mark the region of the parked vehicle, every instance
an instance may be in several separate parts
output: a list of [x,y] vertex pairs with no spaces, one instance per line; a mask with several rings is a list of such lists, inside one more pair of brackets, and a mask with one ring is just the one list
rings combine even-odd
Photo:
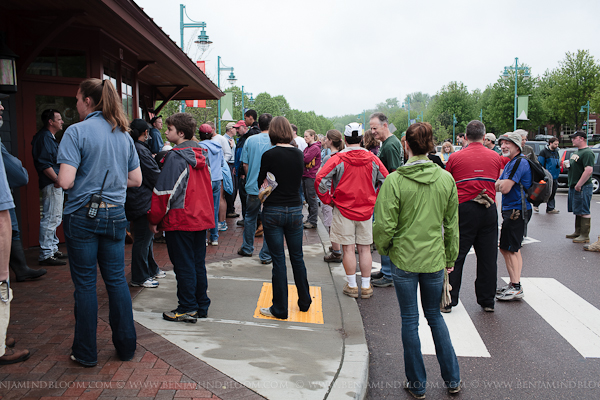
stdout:
[[[564,160],[570,159],[570,157],[578,148],[567,148],[565,149],[561,149],[559,154],[560,156],[560,161],[561,171],[558,179],[558,183],[559,187],[567,187],[568,181],[568,169],[564,165]],[[592,175],[593,193],[596,194],[600,193],[600,148],[591,148],[595,155],[595,162]]]
[[547,141],[553,137],[552,135],[539,134],[535,136],[535,140],[538,141]]
[[537,157],[543,148],[547,146],[549,144],[545,141],[526,141],[525,144],[533,148],[534,152],[536,156]]

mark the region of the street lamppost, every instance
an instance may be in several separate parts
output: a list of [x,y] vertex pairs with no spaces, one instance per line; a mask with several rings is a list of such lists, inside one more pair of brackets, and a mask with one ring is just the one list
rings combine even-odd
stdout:
[[[180,3],[180,47],[184,52],[184,28],[203,28],[195,43],[199,44],[200,49],[205,52],[212,43],[209,38],[205,31],[206,26],[206,22],[200,22],[192,20],[187,14],[185,10],[186,6]],[[181,100],[181,109],[183,113],[185,109],[185,102]],[[184,23],[184,14],[192,23]]]
[[419,121],[424,122],[423,116],[423,112],[421,112],[421,113],[417,115],[416,120],[421,120]]
[[403,103],[402,106],[403,108],[407,108],[408,112],[408,126],[412,125],[411,124],[410,121],[410,97],[407,97],[407,99],[406,103]]
[[481,122],[482,122],[482,110],[481,108],[479,117]]
[[528,67],[518,66],[518,56],[515,59],[515,65],[513,66],[504,67],[504,72],[502,76],[508,79],[509,75],[508,70],[515,70],[515,84],[514,105],[514,130],[518,129],[517,128],[517,86],[518,70],[524,70],[523,78],[527,80],[530,76]]
[[243,119],[245,114],[244,103],[244,95],[250,95],[249,103],[254,101],[253,96],[252,98],[252,93],[246,92],[244,92],[244,87],[242,84],[242,119]]
[[586,140],[586,145],[588,141],[589,127],[589,114],[590,110],[589,99],[586,104],[586,105],[581,106],[580,113],[585,113],[586,111],[583,109],[587,109],[587,117],[585,124]]
[[357,115],[357,118],[360,119],[362,118],[363,122],[363,130],[365,130],[366,126],[366,110],[362,110],[364,111],[362,113]]
[[456,144],[455,139],[455,127],[457,123],[457,120],[454,113],[453,115],[453,145],[455,145]]
[[[227,80],[232,84],[234,84],[237,80],[233,72],[234,68],[232,67],[221,67],[221,58],[222,57],[218,56],[218,86],[220,90],[220,76],[221,71],[230,71],[230,74]],[[221,100],[219,97],[218,104],[218,134],[221,134]]]

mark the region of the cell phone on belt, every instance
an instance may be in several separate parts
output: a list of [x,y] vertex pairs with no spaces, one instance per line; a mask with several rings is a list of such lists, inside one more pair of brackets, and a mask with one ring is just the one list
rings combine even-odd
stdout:
[[94,219],[97,215],[99,206],[102,201],[102,197],[101,194],[93,194],[91,198],[91,200],[89,204],[89,208],[87,216],[90,218]]

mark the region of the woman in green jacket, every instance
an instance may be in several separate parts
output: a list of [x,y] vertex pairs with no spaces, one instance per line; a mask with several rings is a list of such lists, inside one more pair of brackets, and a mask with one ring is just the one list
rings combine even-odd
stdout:
[[458,201],[456,185],[452,176],[429,160],[426,156],[433,147],[432,129],[429,123],[418,123],[410,126],[406,134],[406,152],[409,156],[408,163],[387,177],[380,191],[375,207],[374,240],[380,255],[388,255],[395,266],[392,275],[401,312],[405,370],[407,381],[404,387],[416,398],[425,398],[427,380],[418,333],[419,313],[417,299],[417,288],[419,285],[423,311],[432,332],[441,373],[450,393],[457,393],[460,389],[460,373],[458,363],[445,322],[439,311],[445,270],[451,271],[459,250],[458,216]]

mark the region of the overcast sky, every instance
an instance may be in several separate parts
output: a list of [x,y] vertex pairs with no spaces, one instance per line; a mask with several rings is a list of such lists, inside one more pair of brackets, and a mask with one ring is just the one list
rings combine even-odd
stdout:
[[[462,81],[471,91],[477,88],[484,90],[487,84],[495,82],[505,66],[514,65],[515,57],[530,66],[534,76],[543,74],[546,69],[555,69],[567,53],[587,48],[596,59],[600,59],[600,0],[557,1],[553,0],[425,0],[417,1],[395,0],[306,0],[302,1],[248,0],[210,1],[134,0],[174,41],[180,42],[180,4],[185,4],[187,13],[194,20],[207,22],[206,32],[213,44],[201,58],[206,61],[207,75],[217,83],[217,56],[221,56],[222,66],[233,67],[238,80],[236,84],[255,96],[261,92],[285,96],[292,108],[316,112],[327,117],[362,112],[389,98],[396,97],[401,100],[409,93],[420,91],[432,95],[451,81]],[[190,42],[195,29],[185,28],[186,43]],[[221,87],[226,90],[228,72],[222,72]],[[201,55],[193,48],[188,54],[195,60]]]

